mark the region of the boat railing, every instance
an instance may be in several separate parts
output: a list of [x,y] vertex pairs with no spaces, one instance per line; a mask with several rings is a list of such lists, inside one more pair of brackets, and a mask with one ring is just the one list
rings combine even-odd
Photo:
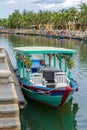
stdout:
[[46,81],[44,77],[43,79],[43,74],[41,73],[31,73],[30,76],[30,83],[32,83],[34,85],[45,86],[46,88],[46,85],[47,81]]
[[65,87],[69,85],[70,85],[70,80],[68,78],[66,73],[64,72],[55,72],[54,75],[55,86],[56,88],[59,87]]

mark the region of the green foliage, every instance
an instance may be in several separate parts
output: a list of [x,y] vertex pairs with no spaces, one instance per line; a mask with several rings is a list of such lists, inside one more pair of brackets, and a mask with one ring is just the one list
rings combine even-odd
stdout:
[[28,58],[25,63],[24,63],[26,68],[30,68],[32,65],[32,63]]
[[18,11],[20,10],[15,10],[12,14],[11,16],[10,14],[7,20],[8,26],[10,28],[20,28],[21,15],[22,14]]
[[78,23],[79,21],[81,24],[85,24],[86,21],[87,23],[87,4],[82,2],[79,6],[80,6],[80,10],[79,12],[76,8],[72,7],[68,9],[67,10],[63,9],[62,10],[58,12],[44,11],[38,10],[40,11],[36,13],[32,11],[30,11],[24,10],[21,14],[19,10],[14,10],[14,12],[10,15],[9,16],[7,19],[0,19],[0,26],[4,26],[8,28],[14,28],[12,29],[18,28],[18,29],[20,28],[27,29],[31,27],[33,25],[37,25],[37,27],[40,23],[41,24],[43,25],[49,23],[51,25],[55,26],[56,30],[59,26],[60,27],[63,29],[67,29],[68,23],[69,21],[72,22]]
[[18,60],[22,60],[23,61],[26,68],[30,68],[32,66],[32,62],[31,62],[29,58],[28,60],[28,58],[23,56],[20,54],[16,54],[16,56],[15,56],[17,60],[18,62]]
[[74,61],[73,60],[69,60],[68,59],[67,64],[68,69],[72,69],[73,66],[74,68]]

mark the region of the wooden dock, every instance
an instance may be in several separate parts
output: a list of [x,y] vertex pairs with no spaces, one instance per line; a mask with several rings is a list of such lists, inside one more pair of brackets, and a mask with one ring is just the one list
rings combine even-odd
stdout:
[[[15,75],[13,71],[13,69],[11,65],[10,60],[8,56],[6,51],[1,47],[0,48],[0,130],[21,130],[20,115],[20,111],[19,111],[20,109],[25,107],[26,103],[26,101],[25,101],[20,88],[17,80]],[[16,84],[18,85],[15,85]]]

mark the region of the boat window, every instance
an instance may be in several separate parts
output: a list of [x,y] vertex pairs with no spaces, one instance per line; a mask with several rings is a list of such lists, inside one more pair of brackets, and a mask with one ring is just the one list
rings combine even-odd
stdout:
[[31,68],[36,68],[40,67],[40,60],[36,59],[38,60],[31,60],[32,64]]
[[38,72],[38,71],[40,67],[40,60],[36,59],[35,60],[31,60],[32,64],[31,69],[32,73],[34,73]]

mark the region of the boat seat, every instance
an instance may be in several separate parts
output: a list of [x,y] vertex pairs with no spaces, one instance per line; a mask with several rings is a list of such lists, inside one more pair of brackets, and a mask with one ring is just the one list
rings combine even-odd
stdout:
[[33,73],[31,74],[30,75],[30,83],[35,84],[33,85],[46,86],[47,81],[43,78],[43,74],[41,73]]
[[66,73],[64,72],[56,72],[55,74],[54,72],[54,76],[55,86],[56,88],[61,87],[65,87],[69,85],[70,85],[70,80],[68,78]]

